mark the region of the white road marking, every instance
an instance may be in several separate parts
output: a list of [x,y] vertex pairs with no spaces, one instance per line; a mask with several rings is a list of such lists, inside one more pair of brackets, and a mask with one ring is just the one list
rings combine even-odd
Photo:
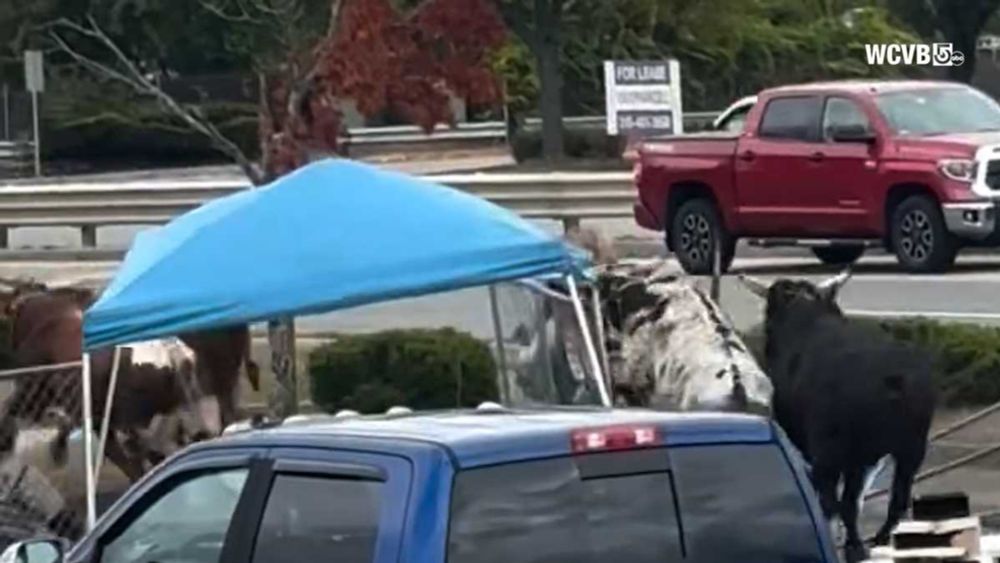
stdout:
[[921,317],[935,319],[961,319],[984,320],[1000,320],[1000,312],[990,313],[967,312],[951,311],[911,311],[889,310],[851,309],[845,309],[844,313],[850,316],[873,317],[919,318]]

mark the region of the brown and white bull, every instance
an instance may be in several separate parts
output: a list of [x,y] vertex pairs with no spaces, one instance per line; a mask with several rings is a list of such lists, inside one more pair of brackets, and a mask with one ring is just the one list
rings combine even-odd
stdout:
[[[122,347],[107,447],[107,456],[133,480],[142,475],[146,462],[153,462],[186,443],[220,433],[225,424],[235,419],[235,396],[241,364],[253,385],[257,385],[256,368],[249,359],[249,328],[243,327],[185,335],[191,346],[182,339],[174,338],[144,342]],[[72,362],[81,359],[82,313],[94,298],[92,292],[76,288],[42,289],[35,286],[23,290],[11,300],[7,313],[12,317],[12,343],[16,364],[24,367]],[[9,452],[13,446],[19,423],[37,423],[44,412],[53,407],[61,408],[77,421],[83,418],[79,368],[60,373],[19,379],[11,397],[5,401],[0,426],[0,451]],[[114,360],[113,348],[94,351],[91,357],[95,427],[103,413]],[[169,433],[163,432],[168,420],[171,424]]]

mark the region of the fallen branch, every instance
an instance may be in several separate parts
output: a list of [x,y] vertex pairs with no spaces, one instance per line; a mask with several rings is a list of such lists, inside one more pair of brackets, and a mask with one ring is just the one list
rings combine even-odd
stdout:
[[[68,55],[76,62],[98,76],[124,84],[140,95],[155,98],[165,110],[181,120],[193,130],[207,137],[215,147],[236,163],[255,186],[264,182],[263,175],[239,147],[219,131],[215,125],[202,117],[200,113],[193,109],[184,107],[150,80],[102,29],[92,17],[88,17],[86,26],[77,23],[67,19],[60,19],[50,25],[49,34],[62,51]],[[58,33],[58,29],[68,30],[81,35],[99,44],[112,55],[121,70],[84,55],[70,45],[63,35]]]

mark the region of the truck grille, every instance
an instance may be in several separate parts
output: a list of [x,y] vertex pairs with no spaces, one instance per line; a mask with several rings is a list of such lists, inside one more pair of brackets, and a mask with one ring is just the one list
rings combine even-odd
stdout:
[[1000,190],[1000,161],[995,160],[989,162],[986,172],[985,182],[991,190]]

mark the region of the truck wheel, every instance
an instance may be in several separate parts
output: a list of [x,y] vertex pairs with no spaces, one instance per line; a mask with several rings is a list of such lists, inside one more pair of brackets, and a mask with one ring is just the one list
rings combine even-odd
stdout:
[[901,202],[893,212],[890,225],[890,240],[899,262],[906,270],[916,273],[942,272],[948,270],[955,261],[959,245],[957,240],[947,229],[938,203],[932,198],[922,195],[913,195]]
[[818,259],[825,264],[840,266],[852,264],[860,258],[866,249],[863,245],[832,245],[834,246],[815,247],[811,249]]
[[715,244],[721,244],[721,272],[725,274],[734,260],[736,240],[726,230],[715,206],[709,199],[691,199],[681,205],[673,217],[670,234],[673,250],[684,271],[691,275],[710,275],[712,272]]

